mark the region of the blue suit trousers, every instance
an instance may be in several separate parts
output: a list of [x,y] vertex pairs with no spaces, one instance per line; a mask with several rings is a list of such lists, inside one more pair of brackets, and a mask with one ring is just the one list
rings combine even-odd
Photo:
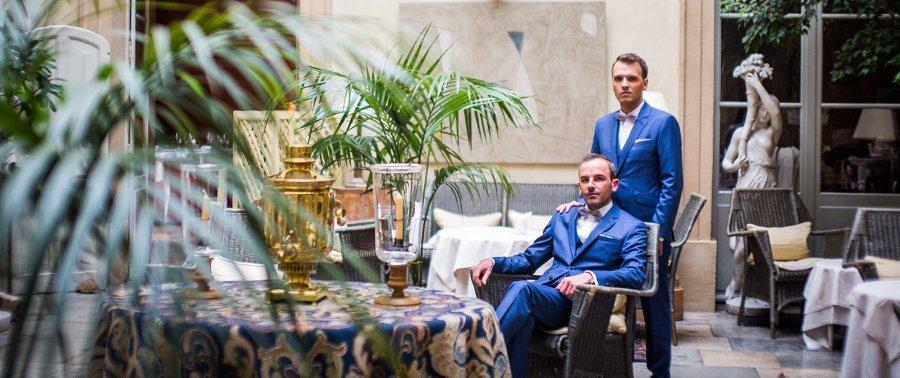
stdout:
[[500,325],[508,350],[513,378],[526,377],[528,370],[528,351],[534,328],[538,325],[550,329],[563,327],[567,325],[573,301],[560,293],[552,286],[525,281],[518,281],[510,285],[509,291],[496,310]]
[[[661,263],[658,267],[659,280],[657,293],[650,297],[641,297],[641,305],[646,326],[646,347],[647,367],[655,377],[668,377],[671,361],[671,325],[672,321],[670,309],[669,276],[667,264]],[[666,262],[670,253],[670,241],[666,240],[663,254],[660,261]]]

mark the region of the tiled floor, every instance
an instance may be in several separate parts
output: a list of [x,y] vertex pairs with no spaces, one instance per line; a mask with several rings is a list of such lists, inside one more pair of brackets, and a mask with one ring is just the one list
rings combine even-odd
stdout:
[[[806,350],[799,333],[799,318],[782,318],[783,326],[778,329],[778,339],[770,340],[767,322],[758,320],[752,321],[750,325],[738,327],[733,316],[721,311],[714,313],[685,313],[685,320],[678,322],[679,345],[673,348],[672,373],[674,377],[702,378],[707,377],[827,377],[838,376],[841,360],[841,352],[815,352]],[[60,323],[65,331],[65,342],[60,344],[52,333],[57,319],[48,317],[43,319],[36,331],[30,330],[25,333],[27,340],[36,337],[35,349],[31,354],[36,357],[28,367],[26,376],[31,376],[44,378],[62,376],[84,376],[90,357],[90,347],[97,314],[97,295],[68,294],[67,300],[68,306]],[[0,332],[0,356],[5,357],[10,335],[9,331]],[[643,362],[634,364],[635,377],[648,377],[649,373]],[[33,311],[28,317],[29,325],[39,320]],[[5,358],[0,360],[0,372],[5,372]],[[66,345],[66,355],[61,355],[59,345]]]
[[[692,378],[719,377],[737,378],[742,377],[838,377],[842,356],[841,352],[808,351],[799,334],[799,316],[783,316],[776,340],[769,337],[768,322],[762,319],[751,319],[746,326],[737,326],[735,317],[722,311],[714,313],[686,313],[684,321],[677,322],[679,345],[674,347],[671,372],[673,377],[688,377]],[[645,365],[642,361],[634,364],[635,377],[650,377]]]

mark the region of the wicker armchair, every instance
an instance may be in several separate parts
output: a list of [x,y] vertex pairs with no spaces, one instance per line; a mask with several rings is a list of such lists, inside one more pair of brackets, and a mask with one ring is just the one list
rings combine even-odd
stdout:
[[375,224],[373,220],[365,220],[350,223],[335,230],[341,245],[341,254],[344,262],[337,264],[320,264],[315,278],[324,279],[343,279],[349,281],[376,282],[384,283],[384,263],[377,258],[375,250]]
[[[529,375],[538,377],[607,376],[623,376],[632,377],[633,351],[635,330],[636,306],[639,296],[652,296],[656,292],[658,284],[656,243],[648,243],[644,268],[645,280],[641,289],[637,290],[591,285],[579,285],[575,293],[568,327],[552,331],[535,330],[530,349]],[[538,278],[531,275],[515,275],[494,273],[490,276],[488,284],[480,288],[476,287],[476,297],[492,304],[495,308],[502,300],[511,283],[517,280]],[[625,316],[627,329],[625,334],[607,333],[607,328],[617,294],[627,295]],[[647,222],[648,229],[647,240],[657,240],[659,225]]]
[[873,262],[863,260],[866,256],[870,256],[896,260],[900,260],[900,208],[859,208],[856,213],[850,237],[844,257],[845,266],[853,266],[857,268],[864,280],[879,279]]
[[678,265],[683,248],[703,207],[707,201],[705,197],[697,193],[692,193],[689,200],[676,219],[674,229],[674,241],[671,245],[671,250],[670,259],[668,263],[669,271],[669,276],[670,306],[670,310],[672,314],[672,341],[673,345],[677,345],[677,334],[676,329],[674,295],[676,275]]
[[[804,301],[803,290],[810,270],[795,271],[783,270],[774,264],[770,242],[767,231],[747,231],[747,223],[765,227],[782,227],[794,225],[812,220],[799,196],[790,189],[772,188],[770,189],[734,189],[729,217],[728,236],[743,237],[748,253],[743,279],[742,299],[737,318],[737,324],[742,326],[745,301],[748,296],[768,301],[770,305],[770,338],[775,338],[775,329],[778,323],[778,313],[789,304]],[[813,224],[810,236],[824,239],[822,253],[811,252],[811,256],[824,257],[840,257],[849,229],[817,230]],[[753,263],[748,259],[753,256]]]
[[[579,193],[578,186],[574,184],[542,184],[520,183],[515,185],[515,192],[507,197],[507,211],[510,210],[521,212],[531,212],[536,215],[551,215],[555,213],[557,207],[561,204],[567,203],[578,197]],[[511,225],[507,217],[507,225]]]

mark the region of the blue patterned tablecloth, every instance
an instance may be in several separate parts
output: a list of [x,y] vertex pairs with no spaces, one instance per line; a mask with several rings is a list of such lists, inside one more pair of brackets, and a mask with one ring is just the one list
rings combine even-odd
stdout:
[[406,292],[422,298],[422,305],[410,307],[389,307],[373,305],[373,298],[389,292],[384,284],[319,282],[330,290],[329,298],[315,305],[298,305],[290,312],[286,304],[277,305],[274,310],[264,299],[267,288],[265,282],[234,282],[218,285],[223,298],[214,300],[185,300],[179,288],[169,288],[143,294],[137,305],[128,304],[134,296],[124,295],[113,296],[100,319],[90,369],[91,375],[124,376],[263,376],[393,376],[399,374],[391,366],[391,360],[403,367],[399,375],[420,376],[510,376],[505,345],[494,310],[485,302],[444,292],[411,287]]

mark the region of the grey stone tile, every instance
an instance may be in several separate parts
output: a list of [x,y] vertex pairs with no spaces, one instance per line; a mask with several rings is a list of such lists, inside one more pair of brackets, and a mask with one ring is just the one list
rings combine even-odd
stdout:
[[787,368],[802,369],[823,369],[836,371],[840,370],[842,359],[842,354],[837,352],[807,351],[799,351],[794,353],[777,353],[776,356],[783,367]]
[[[736,318],[732,317],[731,319],[718,319],[710,322],[714,336],[721,337],[761,338],[770,339],[770,330],[767,322],[760,324],[750,324],[746,323],[742,326],[736,325]],[[784,338],[788,339],[792,337],[800,339],[800,331],[799,327],[785,327],[779,326],[776,330],[777,338],[780,339]]]
[[764,338],[743,338],[738,337],[734,338],[729,338],[733,350],[738,351],[752,351],[776,353],[793,353],[805,350],[805,344],[798,338],[789,338],[785,337],[776,339]]
[[817,369],[768,369],[758,368],[757,371],[761,378],[835,378],[839,377],[840,373],[836,371]]
[[[709,378],[727,377],[730,378],[758,378],[759,376],[756,369],[750,368],[720,367],[694,366],[672,366],[670,372],[672,377]],[[651,374],[642,363],[635,363],[634,368],[634,377],[639,378],[651,377]]]
[[671,366],[701,366],[703,363],[698,349],[694,349],[682,348],[677,346],[672,348],[672,355]]

